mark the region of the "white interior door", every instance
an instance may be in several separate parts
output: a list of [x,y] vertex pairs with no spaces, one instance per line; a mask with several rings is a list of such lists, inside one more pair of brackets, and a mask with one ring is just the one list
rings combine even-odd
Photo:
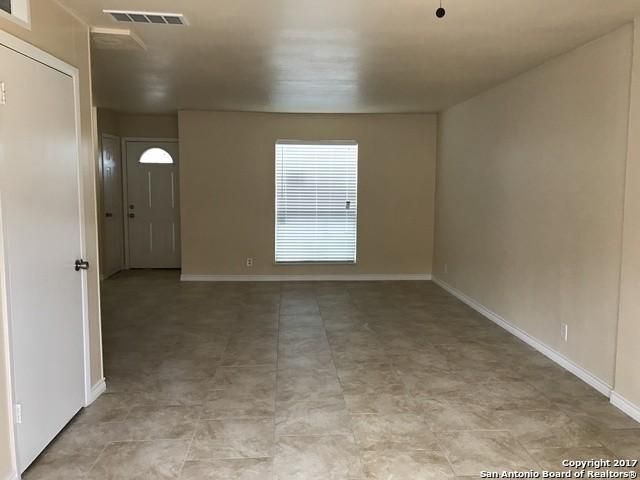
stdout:
[[180,268],[180,243],[178,173],[178,144],[173,142],[126,141],[127,172],[127,195],[129,264],[130,268]]
[[102,139],[102,228],[103,276],[108,277],[118,272],[122,269],[124,261],[124,234],[123,211],[122,170],[120,148],[120,138],[103,134]]
[[81,255],[81,242],[78,157],[75,118],[74,84],[71,77],[0,45],[0,81],[6,86],[6,104],[0,104],[0,196],[4,244],[5,268],[12,368],[13,396],[21,411],[21,422],[16,427],[16,442],[19,468],[21,473],[84,405],[83,291],[82,272],[75,271],[74,262]]

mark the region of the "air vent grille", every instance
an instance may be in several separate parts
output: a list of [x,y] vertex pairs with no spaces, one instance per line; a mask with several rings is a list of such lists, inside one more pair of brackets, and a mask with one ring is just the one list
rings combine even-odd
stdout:
[[105,13],[109,14],[116,22],[123,23],[151,24],[162,25],[186,25],[188,24],[183,14],[146,12],[138,11],[105,10],[104,10]]

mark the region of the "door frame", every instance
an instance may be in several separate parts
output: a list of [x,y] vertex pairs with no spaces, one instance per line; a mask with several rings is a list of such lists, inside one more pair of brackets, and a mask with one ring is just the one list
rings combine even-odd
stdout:
[[[76,145],[75,154],[78,173],[78,192],[80,239],[80,255],[85,259],[87,254],[86,241],[87,226],[85,220],[84,193],[82,159],[80,89],[79,69],[32,45],[0,29],[0,47],[5,47],[44,65],[72,77],[74,94],[75,128]],[[5,236],[3,228],[0,228],[0,295],[2,299],[2,311],[0,311],[0,318],[4,324],[5,345],[6,377],[6,389],[8,393],[8,405],[4,406],[8,411],[8,418],[14,428],[10,428],[10,445],[13,467],[16,477],[20,478],[17,468],[19,455],[16,444],[17,431],[15,422],[14,399],[14,375],[11,334],[11,327],[9,317],[11,307],[8,294],[10,289],[6,272],[5,253],[3,240]],[[103,392],[93,391],[91,381],[90,362],[91,354],[89,322],[88,293],[88,280],[86,271],[81,271],[81,284],[83,337],[84,401],[85,407],[90,405]],[[0,219],[3,217],[0,204]],[[92,268],[99,268],[97,264]]]
[[[130,269],[129,239],[128,210],[128,172],[127,149],[127,142],[167,142],[179,144],[179,138],[171,137],[162,138],[148,137],[128,137],[130,136],[121,138],[121,161],[123,166],[122,171],[123,193],[123,211],[124,233],[124,246],[125,250],[124,259],[124,269],[126,270]],[[180,167],[178,163],[178,172]]]
[[[104,220],[105,216],[104,195],[104,172],[103,166],[104,144],[103,139],[108,138],[117,141],[120,152],[121,186],[123,204],[124,206],[125,194],[125,187],[126,187],[124,178],[125,174],[125,166],[123,165],[122,138],[119,136],[107,133],[100,133],[100,150],[99,173],[101,185],[100,186],[100,226],[99,224],[101,241],[104,242]],[[123,215],[123,250],[123,256],[121,260],[120,267],[121,271],[129,268],[126,262],[126,235],[125,231],[127,223]],[[101,282],[102,281],[109,277],[103,272],[101,272],[100,277]]]

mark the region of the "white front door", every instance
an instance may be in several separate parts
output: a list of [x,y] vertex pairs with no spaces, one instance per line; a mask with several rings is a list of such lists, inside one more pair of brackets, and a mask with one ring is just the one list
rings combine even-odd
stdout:
[[129,254],[129,267],[134,268],[180,268],[180,240],[178,178],[178,144],[174,142],[166,142],[126,141],[127,170],[127,210]]
[[120,150],[120,138],[108,135],[102,135],[102,211],[103,215],[102,222],[102,274],[106,277],[113,275],[122,269],[124,261],[124,234],[123,211],[122,170]]
[[0,81],[6,86],[6,102],[0,105],[0,203],[4,249],[4,269],[9,322],[14,402],[21,407],[21,423],[16,425],[16,441],[19,470],[23,471],[84,405],[83,297],[82,278],[85,272],[75,270],[74,263],[81,255],[80,202],[74,90],[73,78],[0,45]]

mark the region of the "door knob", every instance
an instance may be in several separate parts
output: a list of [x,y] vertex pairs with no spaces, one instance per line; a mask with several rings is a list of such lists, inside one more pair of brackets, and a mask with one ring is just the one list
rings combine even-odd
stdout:
[[128,216],[130,218],[135,218],[135,213],[129,213]]
[[75,261],[75,271],[86,270],[90,269],[89,268],[89,262],[82,259],[79,259]]
[[108,219],[109,218],[113,217],[113,214],[109,212],[105,213],[105,215]]

